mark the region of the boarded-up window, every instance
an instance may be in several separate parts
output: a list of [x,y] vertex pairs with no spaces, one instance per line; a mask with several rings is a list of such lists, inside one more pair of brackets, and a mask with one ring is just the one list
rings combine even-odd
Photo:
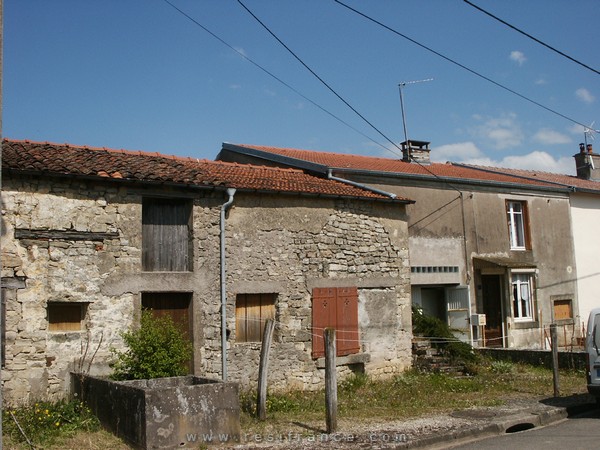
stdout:
[[82,329],[82,323],[85,317],[87,307],[87,303],[65,302],[49,302],[47,306],[48,323],[48,331],[58,331],[62,332],[79,331]]
[[142,208],[142,266],[144,271],[190,271],[192,250],[191,227],[192,206],[191,201],[178,199],[166,199],[144,198]]
[[[193,343],[193,335],[191,305],[192,294],[184,292],[147,292],[142,294],[142,308],[151,310],[154,317],[170,317],[175,325],[189,341]],[[191,359],[188,364],[189,373],[193,373],[193,362]]]
[[554,300],[554,321],[564,320],[568,320],[573,318],[572,304],[572,300],[568,299],[564,299],[560,300]]
[[276,294],[272,293],[260,294],[238,294],[236,297],[236,342],[261,342],[264,332],[264,328],[266,320],[275,318],[275,304]]
[[356,287],[346,288],[313,288],[312,332],[313,340],[312,357],[316,358],[324,356],[324,345],[323,332],[326,327],[336,328],[336,352],[338,357],[360,352],[358,326],[358,291]]

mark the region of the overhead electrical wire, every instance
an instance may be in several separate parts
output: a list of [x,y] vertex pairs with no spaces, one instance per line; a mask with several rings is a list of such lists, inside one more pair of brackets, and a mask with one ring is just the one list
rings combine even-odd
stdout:
[[313,70],[272,31],[248,8],[244,4],[241,0],[237,0],[240,5],[275,39],[299,62],[330,91],[374,130],[387,141],[399,150],[402,150],[397,144],[372,123],[339,94],[324,80]]
[[559,50],[551,46],[514,26],[489,12],[467,0],[463,0],[464,2],[483,13],[507,26],[512,29],[536,42],[556,53],[595,73],[600,75],[599,71],[583,63]]
[[386,150],[390,151],[388,147],[385,146],[343,120],[300,92],[296,89],[271,72],[228,43],[213,32],[200,23],[195,19],[176,6],[168,0],[162,0],[188,19],[208,33],[220,42],[235,52],[240,56],[271,77],[324,112],[367,139]]
[[[290,53],[323,84],[343,102],[347,106],[376,131],[395,147],[399,150],[403,150],[399,146],[384,134],[352,106],[303,61],[278,37],[254,14],[245,6],[241,0],[237,0],[240,5],[274,38]],[[449,182],[440,177],[418,161],[418,160],[411,158],[413,162],[414,162],[435,178],[443,182],[462,196],[462,193],[459,189]],[[395,154],[391,149],[384,147],[387,150]],[[406,143],[410,147],[410,141]]]
[[380,147],[396,155],[396,153],[381,143],[359,130],[306,96],[261,65],[253,60],[242,52],[234,47],[195,19],[184,11],[179,8],[169,0],[162,0],[171,7],[210,35],[224,45],[235,52],[244,59],[274,79],[304,99],[322,111],[341,123]]
[[[351,11],[368,20],[407,40],[424,49],[463,69],[493,84],[498,87],[507,91],[543,109],[571,122],[581,126],[585,129],[589,129],[588,126],[563,114],[540,103],[514,90],[503,85],[484,75],[429,47],[388,26],[383,23],[348,5],[339,0],[332,0],[335,2]],[[599,130],[593,130],[597,132]]]

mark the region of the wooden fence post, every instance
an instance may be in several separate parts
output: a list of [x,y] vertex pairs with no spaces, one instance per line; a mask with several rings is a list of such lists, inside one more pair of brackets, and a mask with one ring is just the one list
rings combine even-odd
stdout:
[[333,433],[337,431],[337,387],[336,364],[336,331],[332,328],[325,328],[324,333],[325,357],[325,389],[326,411],[326,423],[327,433]]
[[259,373],[257,395],[257,415],[260,420],[265,420],[266,416],[267,379],[269,355],[275,323],[273,319],[266,319],[261,348],[259,367]]
[[552,356],[553,382],[554,397],[559,397],[559,391],[558,352],[558,344],[557,327],[554,323],[550,325],[551,344]]

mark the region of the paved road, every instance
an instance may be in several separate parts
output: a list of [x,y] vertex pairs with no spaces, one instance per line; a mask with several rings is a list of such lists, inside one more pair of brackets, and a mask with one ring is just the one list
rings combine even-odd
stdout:
[[456,450],[506,449],[549,450],[595,450],[600,449],[600,408],[545,427],[485,439],[453,447],[447,447]]

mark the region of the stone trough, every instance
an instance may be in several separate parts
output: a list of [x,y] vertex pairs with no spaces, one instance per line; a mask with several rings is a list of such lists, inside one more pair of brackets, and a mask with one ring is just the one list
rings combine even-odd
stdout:
[[126,381],[116,381],[71,373],[72,394],[89,406],[105,428],[137,448],[147,449],[194,448],[203,445],[240,441],[240,409],[237,383],[226,383],[216,380],[192,376]]

